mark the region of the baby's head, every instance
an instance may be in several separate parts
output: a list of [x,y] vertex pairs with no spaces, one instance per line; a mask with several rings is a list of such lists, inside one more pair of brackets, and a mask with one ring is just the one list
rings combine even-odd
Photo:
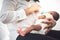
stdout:
[[54,24],[51,25],[55,26],[56,25],[55,22],[56,21],[59,19],[59,14],[57,12],[53,11],[48,11],[50,12],[46,12],[41,15],[38,15],[38,18],[35,23],[36,24],[40,25],[42,29],[41,29],[39,33],[44,35],[49,32],[45,32],[49,29],[43,29],[48,25],[46,24],[41,22],[48,21],[54,20],[54,22],[52,21]]
[[47,19],[52,20],[53,18],[56,22],[59,18],[59,13],[58,13],[54,11],[51,11],[44,13],[37,18],[40,19]]
[[[37,24],[41,26],[42,28],[39,33],[42,34],[46,35],[44,34],[49,33],[45,31],[47,31],[47,29],[43,29],[48,25],[44,23],[41,22],[48,21],[54,20],[54,22],[52,21],[54,24],[51,25],[55,26],[56,25],[55,22],[56,21],[59,19],[59,14],[57,12],[53,11],[48,11],[50,12],[46,12],[41,15],[38,15],[38,20],[36,20],[35,24]],[[48,20],[45,20],[46,19]]]
[[50,13],[53,17],[55,21],[56,19],[56,22],[59,18],[59,13],[55,11],[50,11],[47,13]]

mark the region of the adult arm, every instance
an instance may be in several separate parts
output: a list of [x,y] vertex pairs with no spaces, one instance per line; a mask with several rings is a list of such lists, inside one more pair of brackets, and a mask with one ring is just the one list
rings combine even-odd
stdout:
[[4,0],[3,3],[2,8],[0,14],[0,21],[4,22],[2,23],[7,23],[14,22],[20,20],[22,20],[26,18],[26,15],[24,9],[22,9],[18,10],[17,7],[17,1],[15,0]]
[[25,19],[26,17],[26,15],[28,15],[33,12],[38,12],[39,11],[39,7],[41,7],[37,4],[32,4],[31,7],[30,7],[26,9],[20,9],[16,6],[20,3],[17,2],[17,0],[4,0],[3,3],[2,9],[0,15],[1,13],[0,17],[0,21],[2,21],[4,23],[16,22],[16,21]]
[[41,28],[41,26],[39,25],[31,25],[31,26],[22,31],[22,29],[20,28],[17,30],[18,34],[22,36],[24,36],[29,33],[33,30],[39,31]]

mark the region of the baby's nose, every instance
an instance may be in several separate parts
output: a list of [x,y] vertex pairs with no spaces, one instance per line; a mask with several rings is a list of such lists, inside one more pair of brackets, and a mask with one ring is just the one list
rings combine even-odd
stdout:
[[41,15],[37,18],[40,19],[45,19],[47,17],[45,15]]

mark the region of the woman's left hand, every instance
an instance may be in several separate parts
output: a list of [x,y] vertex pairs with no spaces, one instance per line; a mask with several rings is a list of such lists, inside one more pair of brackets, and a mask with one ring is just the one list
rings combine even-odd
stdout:
[[47,33],[56,25],[56,21],[55,20],[51,20],[49,21],[41,22],[47,24],[47,26],[43,29],[47,29],[46,33]]

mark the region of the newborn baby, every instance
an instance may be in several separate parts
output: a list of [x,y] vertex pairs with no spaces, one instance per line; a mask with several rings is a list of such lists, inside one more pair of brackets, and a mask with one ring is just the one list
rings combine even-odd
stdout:
[[[43,29],[48,25],[41,22],[47,21],[51,21],[53,19],[55,21],[57,21],[59,17],[58,16],[57,12],[53,11],[49,11],[49,12],[44,13],[41,15],[42,14],[38,15],[40,14],[36,15],[38,16],[38,18],[35,22],[35,25],[37,25],[37,24],[41,26],[43,28],[39,31],[37,32],[40,34],[46,35],[44,34],[46,34],[46,30],[48,29]],[[56,23],[54,21],[54,24],[52,24],[54,27]]]
[[44,23],[41,22],[48,21],[50,21],[47,19],[53,19],[53,16],[49,13],[45,13],[41,15],[37,15],[38,17],[38,19],[36,19],[35,24],[36,26],[37,24],[41,26],[42,29],[39,31],[37,32],[40,34],[44,34],[45,36],[46,32],[47,29],[43,29],[48,25]]

